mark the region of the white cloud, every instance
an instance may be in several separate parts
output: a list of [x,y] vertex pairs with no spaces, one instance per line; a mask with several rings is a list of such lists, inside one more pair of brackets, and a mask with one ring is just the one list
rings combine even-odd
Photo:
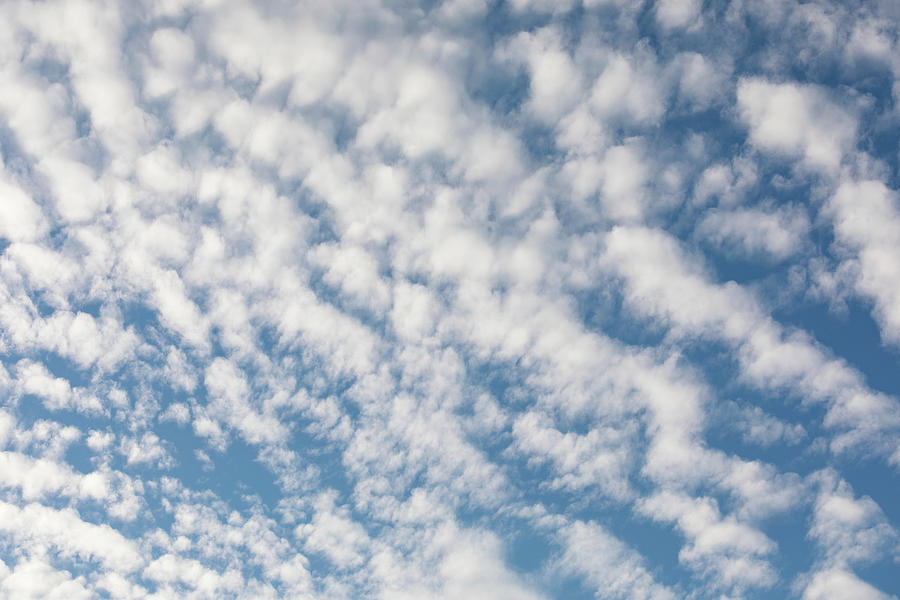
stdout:
[[631,440],[628,433],[610,428],[594,427],[585,435],[559,431],[545,418],[533,412],[518,415],[511,431],[516,440],[516,448],[528,456],[531,463],[551,462],[557,474],[549,483],[550,487],[577,490],[597,486],[601,492],[619,501],[628,499],[632,494],[628,477],[632,461],[630,446]]
[[805,213],[796,207],[785,206],[770,210],[753,208],[739,208],[731,211],[713,210],[708,212],[697,225],[696,232],[700,237],[708,240],[727,251],[750,258],[761,257],[765,259],[778,261],[786,259],[799,252],[808,244],[807,239],[810,226],[809,220]]
[[766,447],[779,443],[794,445],[798,444],[807,438],[807,433],[802,425],[798,423],[792,424],[783,421],[772,415],[767,413],[757,406],[749,406],[744,408],[735,407],[737,412],[734,426],[740,431],[745,442]]
[[164,467],[173,465],[173,460],[161,442],[158,436],[151,432],[146,432],[139,437],[125,437],[120,440],[119,451],[125,458],[128,465],[149,463]]
[[12,571],[0,572],[0,589],[7,597],[25,600],[87,600],[92,597],[92,593],[85,585],[85,578],[81,576],[73,578],[71,574],[65,571],[55,569],[45,561],[38,559],[32,559],[19,561]]
[[889,596],[861,579],[852,573],[841,569],[830,569],[815,574],[810,582],[803,591],[803,600],[890,600],[894,596]]
[[179,29],[171,28],[162,28],[156,30],[150,39],[150,53],[152,57],[152,63],[147,65],[144,80],[143,93],[153,98],[171,94],[186,84],[190,74],[190,69],[195,59],[196,52],[194,42],[189,35]]
[[521,581],[522,580],[503,563],[500,543],[496,536],[469,531],[458,531],[454,526],[440,529],[436,537],[437,546],[444,552],[439,567],[439,572],[443,579],[441,587],[435,597],[456,600],[462,600],[479,595],[494,598],[508,598],[512,600],[540,600],[544,596]]
[[187,424],[190,420],[190,409],[186,404],[180,403],[173,403],[167,407],[165,411],[160,416],[160,420],[170,420],[181,425]]
[[434,328],[436,308],[436,302],[429,290],[420,285],[401,282],[394,286],[394,304],[391,315],[395,330],[405,339],[418,340],[430,334]]
[[175,149],[166,145],[161,145],[137,159],[136,172],[138,180],[144,188],[157,192],[161,202],[172,202],[179,196],[188,192],[191,187],[191,174],[181,166],[183,162]]
[[576,199],[590,202],[592,197],[599,196],[599,203],[603,208],[603,216],[615,222],[632,222],[640,220],[645,214],[645,197],[644,188],[649,178],[649,170],[642,155],[642,150],[638,144],[632,143],[609,148],[601,158],[589,157],[567,161],[562,173],[571,187]]
[[113,433],[95,430],[91,431],[87,437],[86,442],[89,448],[96,452],[99,452],[105,449],[111,445],[115,437]]
[[241,576],[236,571],[231,571],[221,574],[206,567],[199,561],[180,557],[167,553],[149,563],[142,573],[143,577],[162,585],[166,589],[172,589],[168,586],[174,583],[184,584],[187,588],[194,591],[194,597],[215,598],[222,594],[233,593],[239,590],[243,582]]
[[855,145],[857,125],[855,116],[849,111],[831,101],[823,90],[814,86],[789,83],[778,84],[759,78],[745,78],[739,82],[737,92],[738,108],[741,118],[750,127],[750,141],[760,149],[802,159],[809,166],[834,175],[844,159],[844,154]]
[[716,339],[732,345],[744,379],[763,389],[787,389],[808,401],[825,402],[829,408],[823,423],[837,432],[830,446],[835,453],[855,449],[883,455],[890,450],[900,419],[900,409],[896,400],[867,388],[860,373],[816,344],[805,334],[784,329],[769,316],[751,293],[733,283],[717,284],[710,281],[698,262],[688,257],[674,239],[659,231],[618,227],[607,236],[604,261],[607,268],[623,277],[626,285],[625,294],[632,310],[660,320],[671,328],[672,334],[682,338]]
[[777,580],[777,575],[767,557],[775,552],[776,547],[773,541],[760,531],[732,517],[722,517],[715,502],[710,499],[700,498],[696,499],[664,492],[638,502],[638,511],[656,520],[674,522],[689,541],[679,554],[679,561],[694,569],[711,575],[711,585],[715,588],[770,588]]
[[67,465],[43,458],[33,458],[16,452],[0,452],[0,484],[4,487],[15,487],[20,488],[23,500],[30,501],[42,498],[49,494],[63,494],[83,499],[105,500],[112,496],[108,479],[104,473],[96,471],[83,475],[76,473]]
[[230,427],[240,432],[249,443],[276,442],[283,439],[286,434],[285,426],[273,416],[262,414],[255,410],[251,402],[251,391],[242,373],[231,362],[217,357],[207,368],[204,381],[211,400],[207,406],[210,414],[220,419]]
[[756,166],[753,162],[738,157],[730,164],[718,164],[706,167],[700,175],[694,187],[693,203],[700,205],[707,205],[715,198],[719,205],[724,207],[733,206],[745,202],[746,194],[752,190],[759,177]]
[[679,28],[688,26],[696,20],[699,16],[702,5],[701,0],[659,0],[656,4],[655,10],[657,20],[663,27],[670,28]]
[[609,216],[614,219],[628,221],[640,218],[643,212],[643,188],[648,178],[648,169],[644,162],[641,149],[634,144],[612,147],[604,156],[599,166],[602,179],[601,187],[603,203]]
[[369,537],[361,525],[350,518],[349,511],[345,508],[334,505],[334,499],[326,495],[320,497],[316,502],[315,514],[311,523],[299,525],[295,532],[308,550],[324,554],[339,569],[359,568],[364,560],[366,549],[370,542]]
[[530,75],[529,98],[529,107],[538,117],[551,123],[555,122],[578,102],[582,93],[581,76],[569,54],[563,46],[560,32],[552,28],[544,28],[532,34],[520,34],[508,51],[523,54],[522,59],[528,64]]
[[17,365],[17,386],[20,394],[31,394],[43,399],[44,405],[51,410],[59,410],[72,409],[90,414],[103,412],[103,407],[99,400],[88,392],[81,388],[73,389],[68,380],[53,376],[43,364],[22,360]]
[[[337,287],[352,304],[367,308],[374,314],[382,314],[390,303],[390,287],[379,275],[379,264],[376,258],[362,248],[353,246],[343,247],[331,244],[322,244],[312,249],[310,258],[325,270],[324,280],[329,284]],[[393,172],[384,173],[385,177],[392,177]],[[402,183],[396,182],[401,188],[397,191],[402,194]]]
[[9,535],[23,548],[38,546],[50,546],[63,555],[75,555],[84,560],[96,561],[106,568],[130,572],[140,567],[144,560],[136,544],[108,525],[97,525],[83,521],[73,509],[57,510],[33,503],[21,507],[0,501],[0,530]]
[[[676,57],[673,63],[679,71],[679,96],[688,101],[696,110],[704,110],[719,102],[723,101],[728,80],[728,69],[716,62],[716,57],[706,58],[702,54],[694,52],[685,52]],[[685,2],[688,6],[694,2]]]
[[80,429],[71,425],[65,425],[53,420],[42,419],[31,422],[27,428],[12,426],[11,445],[16,449],[22,451],[30,450],[32,453],[51,460],[61,461],[70,446],[82,437],[82,433]]
[[611,535],[596,523],[575,521],[559,532],[560,541],[564,549],[559,561],[559,568],[564,571],[583,574],[598,598],[629,598],[645,600],[664,600],[676,598],[676,594],[662,585],[656,582],[646,567],[646,562],[639,554]]
[[607,119],[622,118],[638,124],[654,124],[664,115],[666,106],[666,90],[662,87],[657,68],[653,63],[639,58],[640,63],[624,55],[611,54],[605,68],[593,84],[590,99],[591,105],[601,117]]
[[876,560],[896,546],[900,538],[896,530],[890,525],[880,507],[869,497],[856,498],[848,484],[842,480],[837,480],[834,473],[826,471],[820,474],[821,490],[816,500],[809,535],[819,544],[826,563],[843,567],[851,564],[868,563]]
[[834,221],[835,236],[838,243],[847,247],[855,256],[859,266],[859,276],[855,284],[857,292],[874,300],[874,315],[879,323],[883,340],[892,344],[900,344],[900,265],[895,259],[900,248],[900,209],[896,195],[879,181],[844,182],[827,203],[826,212]]
[[551,0],[512,0],[511,5],[518,11],[529,11],[553,13],[554,12],[564,12],[571,9],[574,4],[574,0],[564,0],[561,2],[555,2]]
[[0,410],[0,447],[5,447],[13,433],[15,428],[15,421],[14,417],[4,410]]
[[26,193],[13,183],[0,179],[0,197],[4,198],[0,206],[0,236],[14,242],[27,242],[34,241],[44,233],[47,227],[45,219],[40,208]]
[[880,62],[886,66],[896,68],[896,58],[895,54],[896,41],[891,39],[892,35],[886,24],[876,19],[861,19],[855,23],[849,40],[844,49],[846,56],[851,62],[868,59]]

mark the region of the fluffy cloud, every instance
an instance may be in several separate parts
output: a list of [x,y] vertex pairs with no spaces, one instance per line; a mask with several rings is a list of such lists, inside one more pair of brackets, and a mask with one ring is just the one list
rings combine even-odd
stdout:
[[697,225],[698,235],[721,247],[727,252],[754,258],[760,256],[778,261],[789,257],[802,249],[810,226],[808,219],[804,213],[796,209],[787,207],[770,211],[755,209],[736,209],[732,211],[710,211]]
[[595,590],[597,597],[626,598],[639,598],[647,600],[664,600],[676,597],[675,593],[656,582],[646,568],[642,557],[596,524],[575,521],[560,532],[561,542],[565,549],[558,566],[565,571],[583,574]]
[[36,503],[30,503],[21,507],[3,502],[0,506],[2,517],[2,530],[24,548],[49,546],[65,556],[77,556],[84,560],[95,561],[105,568],[128,573],[140,567],[144,560],[136,544],[108,525],[104,524],[97,525],[83,521],[73,509],[56,510]]
[[834,220],[835,235],[839,243],[846,246],[850,254],[849,259],[859,263],[859,277],[855,285],[860,294],[870,298],[875,302],[874,314],[880,324],[883,341],[895,344],[900,343],[900,304],[897,300],[897,286],[900,279],[897,262],[893,260],[900,247],[900,211],[896,195],[881,182],[876,181],[844,182],[836,191],[826,208]]
[[820,169],[834,175],[844,159],[844,154],[853,148],[857,126],[854,114],[831,101],[822,89],[814,86],[789,83],[775,83],[759,78],[746,78],[739,82],[737,90],[737,107],[742,120],[749,126],[751,143],[760,149],[799,158],[812,168]]
[[803,592],[803,600],[842,600],[846,599],[875,600],[885,600],[891,597],[849,572],[841,570],[828,570],[815,575]]

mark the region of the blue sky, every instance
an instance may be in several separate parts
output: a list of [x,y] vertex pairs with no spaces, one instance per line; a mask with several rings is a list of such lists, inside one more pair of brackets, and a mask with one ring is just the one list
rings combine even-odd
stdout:
[[515,0],[252,2],[241,0],[7,1],[0,13],[0,598],[25,599],[379,599],[383,600],[718,599],[881,600],[900,597],[900,178],[900,11],[894,1]]

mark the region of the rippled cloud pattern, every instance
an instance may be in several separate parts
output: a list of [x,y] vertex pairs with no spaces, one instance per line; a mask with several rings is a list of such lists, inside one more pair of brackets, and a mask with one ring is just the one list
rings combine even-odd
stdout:
[[886,600],[900,595],[900,5],[893,0],[256,0],[6,0],[0,4],[0,598],[27,599],[641,600],[716,599]]

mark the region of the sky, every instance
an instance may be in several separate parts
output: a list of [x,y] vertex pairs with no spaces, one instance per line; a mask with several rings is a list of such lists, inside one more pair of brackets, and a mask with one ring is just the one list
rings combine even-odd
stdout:
[[900,5],[895,0],[5,0],[0,3],[0,599],[697,600],[705,599],[896,600],[900,592]]

